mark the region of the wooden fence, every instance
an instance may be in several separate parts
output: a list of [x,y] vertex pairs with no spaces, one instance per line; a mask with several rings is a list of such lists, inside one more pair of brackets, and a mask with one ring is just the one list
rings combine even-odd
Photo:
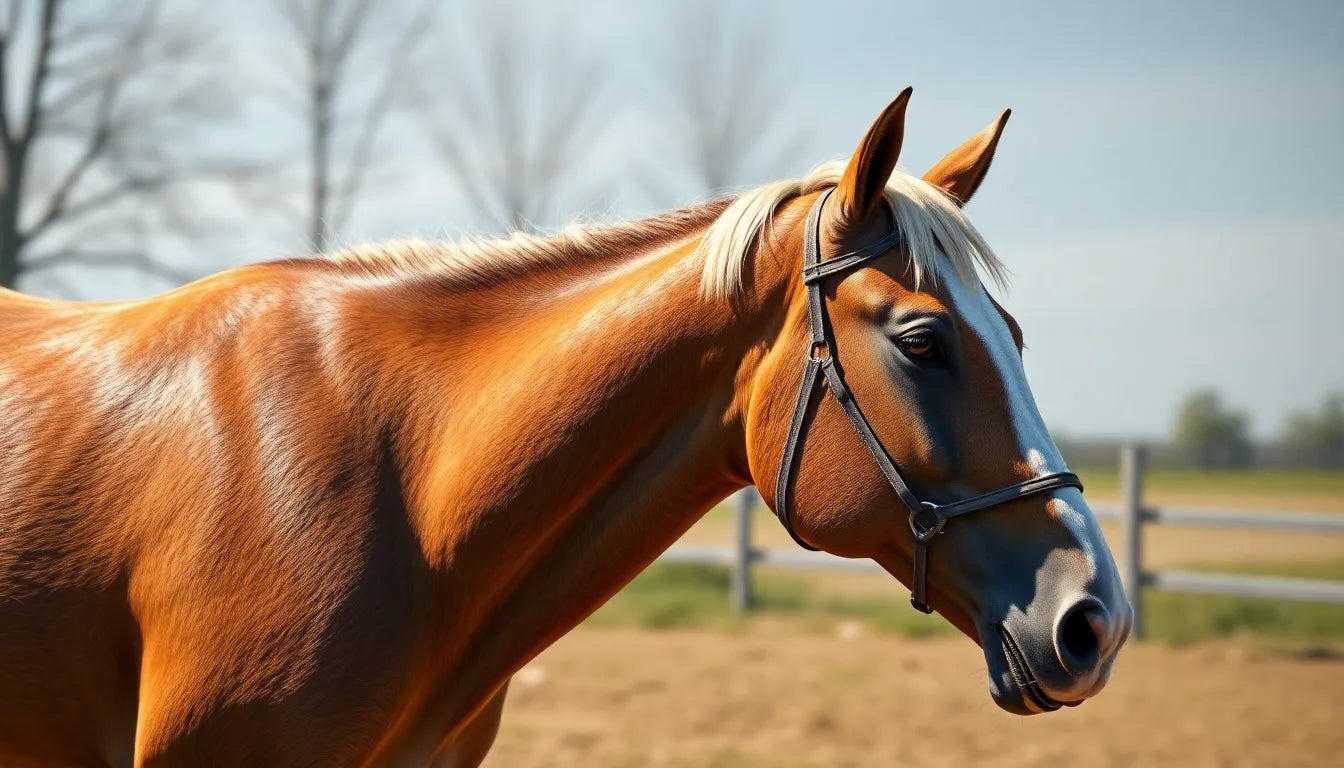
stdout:
[[[1144,570],[1143,527],[1151,524],[1344,534],[1344,515],[1313,514],[1285,511],[1259,511],[1182,507],[1151,508],[1143,503],[1144,449],[1138,446],[1124,446],[1120,455],[1121,498],[1119,505],[1091,505],[1098,520],[1121,523],[1121,570],[1128,596],[1136,611],[1135,636],[1143,635],[1142,588],[1245,597],[1344,604],[1344,582],[1292,578],[1168,570]],[[660,558],[670,562],[720,564],[732,568],[731,602],[737,611],[749,610],[753,601],[751,570],[754,564],[810,569],[882,572],[871,560],[851,560],[795,548],[782,549],[753,547],[751,533],[752,512],[762,504],[754,488],[748,488],[734,496],[734,541],[729,545],[678,543]]]

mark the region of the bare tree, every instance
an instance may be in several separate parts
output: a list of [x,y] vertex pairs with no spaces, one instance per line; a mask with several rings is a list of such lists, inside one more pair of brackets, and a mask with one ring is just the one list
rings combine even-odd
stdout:
[[716,196],[737,186],[782,174],[782,168],[800,147],[801,135],[786,130],[787,93],[776,84],[787,82],[774,45],[778,37],[767,18],[738,19],[744,12],[739,3],[701,1],[674,4],[669,47],[663,51],[657,76],[666,83],[675,115],[673,143],[681,146],[701,191]]
[[435,4],[430,0],[420,1],[412,15],[401,14],[410,3],[375,4],[372,0],[281,0],[281,11],[303,56],[303,114],[306,124],[309,169],[306,218],[309,244],[318,253],[326,249],[334,232],[340,231],[348,222],[371,163],[377,140],[408,79],[408,63],[431,26]]
[[213,54],[204,33],[181,17],[168,18],[158,0],[11,0],[0,11],[0,193],[0,286],[14,287],[20,277],[70,265],[131,267],[178,284],[193,276],[152,259],[147,252],[146,233],[164,226],[190,227],[196,219],[184,187],[194,181],[224,171],[224,167],[190,151],[194,130],[227,108],[226,89],[216,81]]
[[457,27],[469,31],[469,37],[448,48],[458,57],[449,66],[452,76],[428,102],[443,105],[427,115],[427,125],[446,167],[470,205],[486,225],[506,231],[535,232],[549,220],[564,191],[575,183],[579,168],[599,142],[601,127],[596,121],[608,78],[599,62],[571,43],[572,37],[560,24],[528,24],[536,15],[507,2],[475,7],[473,17]]

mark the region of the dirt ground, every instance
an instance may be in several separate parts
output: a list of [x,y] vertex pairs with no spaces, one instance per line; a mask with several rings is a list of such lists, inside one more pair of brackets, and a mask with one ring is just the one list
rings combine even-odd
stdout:
[[926,765],[1255,766],[1338,765],[1344,752],[1344,657],[1291,655],[1242,642],[1206,643],[1186,648],[1134,643],[1123,651],[1109,688],[1079,708],[1024,719],[998,710],[988,696],[980,650],[964,638],[911,639],[871,634],[858,625],[840,627],[834,635],[808,635],[759,621],[743,634],[579,628],[516,675],[489,768],[557,766],[796,766]]
[[[937,766],[1344,766],[1344,655],[1292,653],[1247,640],[1208,642],[1184,648],[1136,642],[1123,651],[1110,685],[1099,697],[1077,708],[1027,719],[998,711],[987,693],[983,657],[973,643],[959,636],[917,639],[875,634],[859,622],[842,623],[833,634],[800,633],[798,625],[757,620],[739,635],[700,631],[579,628],[517,674],[506,707],[504,724],[487,768],[690,766],[729,768],[898,765]],[[1344,559],[1344,536],[1150,525],[1144,534],[1146,567],[1327,561]],[[1259,498],[1244,493],[1225,500],[1201,496],[1153,499],[1158,503],[1299,509],[1303,511],[1344,512],[1344,497]],[[814,572],[806,577],[821,593],[890,595],[895,607],[903,601],[903,590],[884,575]],[[716,511],[700,522],[686,536],[687,541],[727,543],[732,535],[730,515]],[[758,546],[792,546],[769,512],[757,512],[752,536]],[[1105,531],[1117,555],[1122,553],[1117,529],[1108,525]]]

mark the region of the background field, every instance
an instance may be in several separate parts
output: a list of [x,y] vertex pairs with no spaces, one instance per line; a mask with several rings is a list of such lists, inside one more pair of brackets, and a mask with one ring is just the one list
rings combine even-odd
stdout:
[[[515,678],[492,766],[765,766],[1033,764],[1142,765],[1333,765],[1344,748],[1344,607],[1149,592],[1145,597],[1151,639],[1125,649],[1106,693],[1081,708],[1023,720],[997,711],[987,694],[980,650],[937,619],[910,611],[904,588],[882,575],[756,569],[758,610],[745,618],[728,611],[726,570],[711,567],[657,564]],[[1145,542],[1148,565],[1344,579],[1344,536],[1150,527]],[[1156,470],[1147,474],[1147,503],[1344,513],[1344,473],[1279,471],[1219,472]],[[716,508],[686,535],[689,541],[722,543],[732,533],[729,510]],[[1083,470],[1090,499],[1112,501],[1118,491],[1113,469]],[[768,511],[759,510],[753,522],[756,543],[784,547],[790,543]],[[1106,530],[1119,556],[1116,531]]]

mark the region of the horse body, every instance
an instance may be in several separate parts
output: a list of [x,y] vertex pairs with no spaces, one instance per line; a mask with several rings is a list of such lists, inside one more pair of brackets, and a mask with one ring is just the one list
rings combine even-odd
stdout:
[[725,417],[745,336],[698,312],[669,327],[670,305],[695,299],[698,278],[687,246],[668,252],[549,269],[527,301],[517,287],[473,290],[338,272],[321,263],[284,263],[241,269],[146,303],[83,306],[41,302],[6,292],[0,299],[4,420],[0,438],[0,666],[17,685],[0,686],[0,750],[56,761],[121,762],[197,757],[271,764],[423,761],[502,686],[511,671],[573,625],[660,552],[715,500],[746,481],[743,453],[725,451],[734,424]]
[[[474,247],[414,244],[236,269],[155,298],[121,304],[65,304],[0,293],[0,763],[7,765],[476,765],[491,745],[509,676],[636,575],[720,498],[754,482],[770,505],[791,423],[806,428],[785,493],[798,540],[841,556],[872,558],[899,579],[910,579],[915,552],[905,511],[835,402],[821,402],[792,419],[810,318],[801,280],[802,219],[827,188],[835,202],[816,205],[821,261],[891,234],[893,217],[909,248],[888,250],[821,293],[849,382],[886,454],[921,498],[945,502],[1064,471],[1022,377],[1020,330],[979,284],[974,261],[1000,269],[959,209],[986,173],[1004,119],[947,156],[923,181],[894,174],[908,90],[874,124],[848,166],[642,222],[559,237]],[[1078,703],[1101,690],[1132,619],[1112,559],[1078,489],[1061,487],[961,520],[928,555],[929,605],[983,646],[995,702],[1023,715]]]

